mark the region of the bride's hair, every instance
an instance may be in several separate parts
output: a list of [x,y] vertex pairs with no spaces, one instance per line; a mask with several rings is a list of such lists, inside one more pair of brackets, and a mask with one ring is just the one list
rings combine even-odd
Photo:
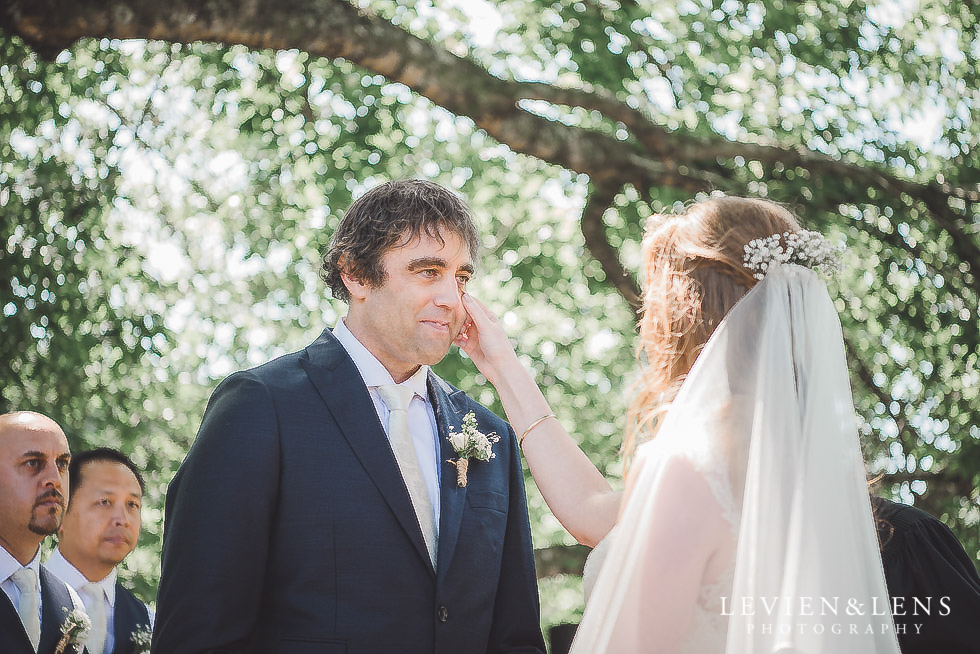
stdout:
[[639,334],[638,359],[646,364],[630,404],[624,448],[629,463],[637,444],[655,434],[658,418],[670,403],[701,350],[717,326],[734,305],[758,282],[743,264],[744,248],[751,240],[801,230],[797,217],[783,207],[769,200],[726,196],[719,196],[688,205],[680,214],[655,214],[648,221],[643,244],[642,276],[644,284],[644,298]]

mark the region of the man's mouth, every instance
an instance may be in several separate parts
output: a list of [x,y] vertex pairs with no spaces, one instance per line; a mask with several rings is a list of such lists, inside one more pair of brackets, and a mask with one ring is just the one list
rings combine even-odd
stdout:
[[64,497],[55,492],[50,492],[37,498],[34,505],[35,508],[48,508],[57,507],[64,510]]
[[422,323],[432,328],[442,332],[449,333],[450,331],[450,323],[447,321],[427,320],[423,320]]

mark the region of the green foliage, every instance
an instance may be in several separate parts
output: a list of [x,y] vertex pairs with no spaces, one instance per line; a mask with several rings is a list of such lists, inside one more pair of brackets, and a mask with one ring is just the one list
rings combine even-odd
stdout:
[[[77,78],[78,90],[67,90],[11,117],[8,129],[28,134],[33,150],[17,141],[4,152],[4,175],[14,183],[4,194],[4,277],[14,280],[3,323],[4,409],[31,408],[49,413],[67,428],[73,449],[112,444],[131,454],[150,472],[141,546],[125,565],[140,594],[152,600],[157,574],[165,488],[194,437],[208,393],[223,375],[306,345],[345,309],[327,298],[317,276],[321,249],[352,197],[383,179],[424,176],[460,190],[473,204],[485,238],[485,260],[472,287],[512,324],[530,364],[551,387],[549,394],[589,449],[598,450],[613,476],[622,472],[614,463],[623,410],[617,381],[631,369],[630,314],[591,261],[583,271],[584,248],[577,221],[582,201],[582,180],[515,154],[490,140],[468,120],[447,114],[399,86],[338,61],[317,60],[297,52],[263,53],[205,45],[175,46],[158,43],[85,42],[62,54],[56,64],[45,64],[10,37],[3,72],[7,98],[39,79]],[[442,375],[500,410],[493,393],[464,356],[454,352],[437,368]],[[538,542],[570,541],[553,518],[534,520]],[[35,298],[59,271],[59,310],[55,313]],[[62,105],[63,120],[46,128],[23,118]],[[82,157],[50,157],[62,141],[75,139]],[[14,73],[29,66],[33,75],[14,87]],[[536,518],[547,513],[540,496],[533,496]],[[32,335],[31,324],[48,325],[44,338]],[[32,214],[21,196],[37,196]],[[48,240],[45,251],[24,244]]]
[[[978,188],[978,132],[971,119],[980,101],[974,55],[980,36],[976,12],[939,3],[818,2],[686,0],[676,3],[543,0],[496,3],[503,21],[493,40],[470,54],[484,62],[506,60],[514,77],[535,69],[541,79],[573,87],[586,86],[610,93],[675,133],[808,149],[914,181]],[[854,374],[855,397],[872,471],[888,473],[879,491],[919,504],[952,525],[971,554],[980,558],[980,465],[978,342],[977,226],[980,222],[975,204],[873,189],[868,180],[754,158],[749,153],[705,162],[703,170],[726,192],[769,197],[787,204],[811,227],[845,237],[853,254],[849,270],[835,284]],[[640,225],[650,212],[671,210],[687,199],[672,188],[625,189],[605,217],[610,242],[619,248],[625,263],[635,262]],[[551,107],[544,115],[589,129],[614,130],[618,127],[593,112]],[[953,237],[930,212],[947,207],[967,239]]]
[[[46,64],[14,37],[0,37],[0,410],[34,408],[64,424],[73,448],[118,445],[149,472],[143,541],[126,565],[140,595],[152,599],[157,578],[164,492],[195,433],[209,391],[227,373],[302,347],[342,314],[344,306],[327,298],[317,277],[320,252],[351,199],[383,179],[424,176],[462,192],[478,214],[486,255],[472,289],[498,312],[562,420],[600,468],[615,479],[623,473],[619,450],[627,392],[634,374],[632,314],[585,250],[579,222],[590,180],[516,153],[492,140],[467,117],[451,115],[395,83],[341,61],[296,52],[251,52],[243,48],[105,40],[80,42]],[[466,54],[497,76],[595,88],[613,95],[679,135],[767,144],[803,147],[911,180],[977,187],[980,132],[971,121],[978,105],[977,20],[969,8],[924,1],[914,12],[901,3],[684,0],[676,3],[582,0],[408,3],[379,0],[363,3],[408,31]],[[879,190],[856,178],[746,156],[709,156],[701,170],[729,192],[770,197],[790,205],[809,226],[847,238],[853,260],[834,288],[850,350],[855,397],[872,471],[889,473],[882,491],[923,506],[949,523],[973,555],[980,555],[980,448],[977,272],[968,259],[980,222],[974,205],[947,203],[971,242],[955,239],[937,223],[923,199]],[[637,268],[644,219],[690,200],[689,194],[671,187],[623,188],[604,217],[609,240],[629,270]],[[577,580],[559,578],[541,584],[547,623],[576,618],[581,609]],[[462,354],[453,351],[437,372],[500,412],[494,393]],[[624,127],[591,110],[536,104],[529,108],[574,126],[618,135]],[[572,543],[529,483],[529,502],[536,545]]]

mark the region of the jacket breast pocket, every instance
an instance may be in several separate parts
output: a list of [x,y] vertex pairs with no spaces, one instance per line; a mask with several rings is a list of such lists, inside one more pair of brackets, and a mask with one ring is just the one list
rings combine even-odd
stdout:
[[472,490],[467,493],[467,502],[471,508],[475,508],[489,509],[503,513],[507,512],[508,499],[506,495],[493,491],[482,491]]
[[276,649],[276,654],[347,654],[347,641],[304,639],[286,639],[280,640]]

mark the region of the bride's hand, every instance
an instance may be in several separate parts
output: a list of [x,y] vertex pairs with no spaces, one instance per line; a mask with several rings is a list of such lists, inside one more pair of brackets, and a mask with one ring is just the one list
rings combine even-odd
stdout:
[[496,316],[481,302],[469,293],[465,293],[462,297],[467,314],[467,319],[463,329],[455,340],[456,344],[472,359],[480,372],[493,384],[499,379],[508,365],[518,363],[515,351]]

